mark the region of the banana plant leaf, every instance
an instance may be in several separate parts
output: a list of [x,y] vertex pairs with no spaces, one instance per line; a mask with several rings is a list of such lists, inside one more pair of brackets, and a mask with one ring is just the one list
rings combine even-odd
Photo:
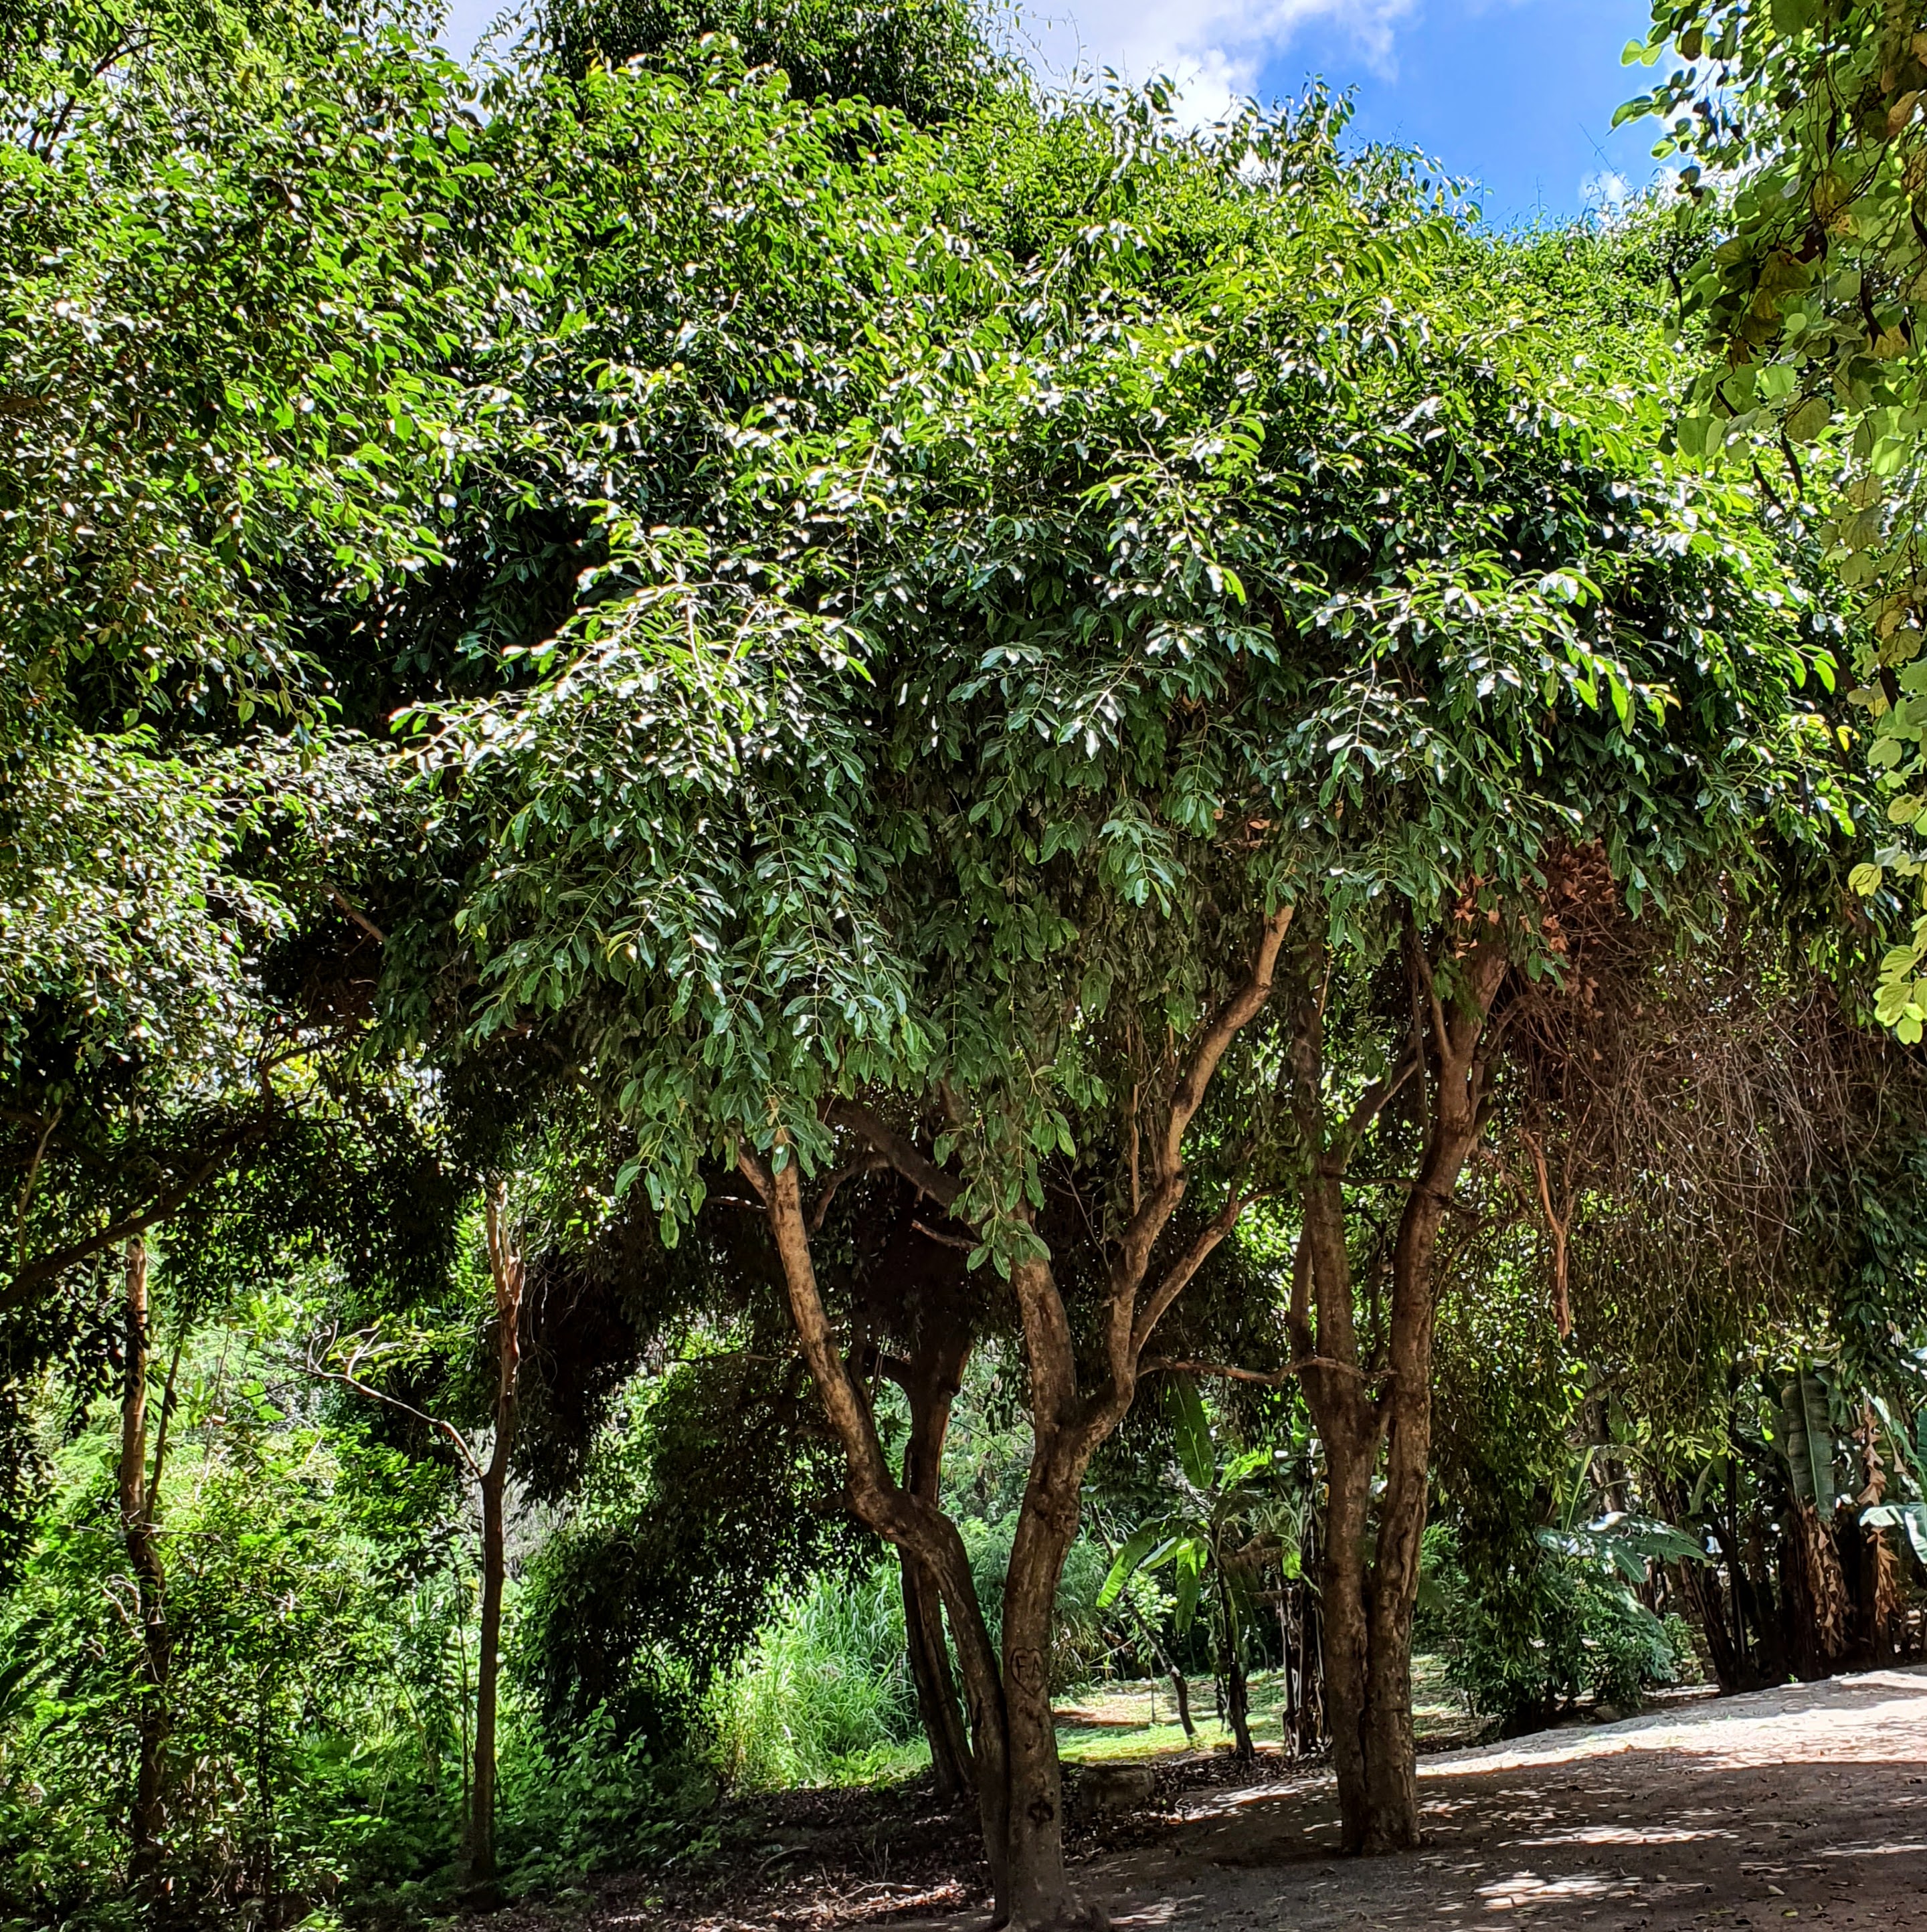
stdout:
[[1109,1609],[1116,1601],[1132,1575],[1148,1562],[1154,1568],[1163,1552],[1160,1550],[1160,1543],[1168,1543],[1166,1526],[1160,1522],[1139,1526],[1119,1549],[1096,1599],[1096,1607],[1100,1610]]
[[1841,1490],[1840,1458],[1837,1455],[1826,1386],[1816,1373],[1803,1370],[1781,1390],[1779,1448],[1787,1464],[1796,1498],[1823,1514],[1830,1513]]
[[1174,1426],[1179,1466],[1186,1480],[1199,1492],[1208,1492],[1214,1486],[1217,1474],[1216,1456],[1206,1411],[1193,1382],[1187,1375],[1172,1377],[1167,1399]]

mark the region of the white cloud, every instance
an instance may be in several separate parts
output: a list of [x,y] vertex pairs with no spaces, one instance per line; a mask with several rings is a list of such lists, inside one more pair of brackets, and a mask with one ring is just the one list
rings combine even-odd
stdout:
[[1585,175],[1579,183],[1581,202],[1588,211],[1608,215],[1619,214],[1634,193],[1628,176],[1616,170],[1604,168]]
[[1388,73],[1393,63],[1393,25],[1417,0],[1031,0],[1019,30],[1022,44],[1044,80],[1061,85],[1078,73],[1088,77],[1109,68],[1127,82],[1139,84],[1161,73],[1178,84],[1187,113],[1204,121],[1214,118],[1234,98],[1253,92],[1265,64],[1286,50],[1298,30],[1315,19],[1346,26],[1374,69]]

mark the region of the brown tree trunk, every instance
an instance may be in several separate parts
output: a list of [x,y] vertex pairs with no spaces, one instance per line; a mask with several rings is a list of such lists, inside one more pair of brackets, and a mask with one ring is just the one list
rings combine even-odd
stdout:
[[1376,1459],[1377,1433],[1319,1419],[1328,1454],[1328,1499],[1322,1595],[1325,1693],[1341,1816],[1341,1849],[1350,1853],[1364,1850],[1370,1800],[1368,1774],[1369,1630],[1364,1553],[1371,1479]]
[[471,1795],[461,1862],[464,1900],[472,1906],[488,1909],[500,1903],[495,1841],[496,1759],[501,1615],[506,1576],[505,1492],[518,1422],[521,1314],[525,1270],[506,1222],[504,1190],[499,1182],[491,1181],[485,1202],[488,1254],[494,1293],[498,1376],[491,1457],[479,1478],[482,1533],[482,1594]]
[[1183,1673],[1129,1595],[1127,1588],[1118,1599],[1137,1628],[1157,1665],[1171,1681],[1180,1724],[1188,1742],[1195,1741],[1196,1732],[1190,1709],[1188,1684]]
[[158,1892],[165,1813],[166,1755],[170,1726],[168,1700],[172,1640],[167,1614],[165,1574],[156,1536],[159,1466],[151,1484],[147,1474],[147,1388],[150,1354],[147,1252],[143,1235],[131,1236],[125,1247],[125,1364],[117,1490],[122,1535],[135,1586],[141,1645],[137,1688],[137,1759],[130,1821],[130,1888],[137,1898],[152,1898]]
[[[1460,958],[1461,1004],[1448,1013],[1415,936],[1409,954],[1415,1015],[1409,1063],[1363,1096],[1337,1132],[1324,1112],[1322,974],[1305,982],[1292,1028],[1292,1066],[1304,1178],[1302,1229],[1289,1322],[1308,1404],[1327,1452],[1328,1495],[1323,1612],[1326,1691],[1345,1850],[1373,1854],[1415,1846],[1420,1838],[1410,1690],[1410,1648],[1427,1506],[1433,1318],[1433,1257],[1446,1210],[1481,1130],[1486,1019],[1508,968],[1505,951],[1487,932],[1475,927]],[[1422,1087],[1424,1139],[1419,1171],[1406,1198],[1394,1247],[1382,1370],[1368,1375],[1360,1355],[1343,1195],[1346,1167],[1358,1139],[1389,1099],[1416,1074]],[[1383,1448],[1384,1487],[1376,1504],[1375,1556],[1366,1563],[1372,1485]]]
[[[898,1547],[909,1664],[940,1796],[953,1802],[974,1791],[976,1772],[946,1641],[941,1592],[923,1559],[905,1546]],[[952,1406],[970,1354],[970,1337],[960,1324],[942,1324],[932,1318],[906,1365],[902,1382],[910,1409],[910,1431],[904,1454],[902,1490],[936,1512],[940,1503],[942,1452]]]
[[1103,1922],[1079,1900],[1071,1888],[1063,1856],[1061,1780],[1051,1696],[1050,1665],[1055,1604],[1064,1562],[1077,1531],[1079,1492],[1088,1454],[1076,1442],[1040,1424],[1006,1577],[1003,1624],[1003,1674],[1009,1730],[1010,1917],[1013,1927],[1044,1928]]

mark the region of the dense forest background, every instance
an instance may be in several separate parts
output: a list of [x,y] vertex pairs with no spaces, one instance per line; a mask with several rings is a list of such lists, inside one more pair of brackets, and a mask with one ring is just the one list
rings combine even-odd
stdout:
[[1161,85],[1045,94],[962,0],[694,5],[560,0],[458,66],[412,0],[14,0],[0,14],[0,1922],[23,1926],[404,1924],[700,1855],[732,1792],[920,1776],[981,1828],[990,1892],[1017,1926],[1076,1923],[1052,1700],[1111,1679],[1154,1679],[1181,1737],[1333,1764],[1352,1851],[1412,1843],[1415,1649],[1478,1723],[1513,1732],[1689,1681],[1744,1689],[1919,1656],[1927,1645],[1927,920],[1921,917],[1920,307],[1927,302],[1927,32],[1868,7],[1661,7],[1649,114],[1682,172],[1613,219],[1494,234],[1423,156],[1355,145],[1328,94],[1191,127]]

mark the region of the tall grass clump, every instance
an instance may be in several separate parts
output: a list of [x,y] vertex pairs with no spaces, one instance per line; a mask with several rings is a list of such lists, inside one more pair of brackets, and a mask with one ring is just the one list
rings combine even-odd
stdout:
[[749,1653],[714,1693],[712,1708],[719,1774],[732,1786],[765,1790],[856,1781],[908,1766],[926,1749],[906,1660],[905,1624],[896,1564],[892,1559],[858,1576],[828,1573],[781,1604]]

